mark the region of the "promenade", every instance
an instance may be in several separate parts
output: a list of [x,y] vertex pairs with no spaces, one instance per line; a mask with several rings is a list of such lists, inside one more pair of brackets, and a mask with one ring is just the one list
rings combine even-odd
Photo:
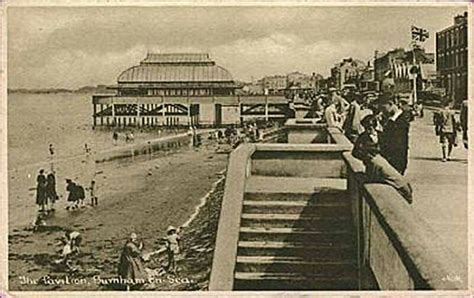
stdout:
[[426,221],[453,252],[454,256],[460,258],[461,262],[467,267],[467,234],[468,216],[467,191],[468,151],[463,146],[461,138],[459,138],[458,147],[453,148],[452,161],[446,162],[441,162],[441,149],[438,136],[435,135],[432,119],[433,111],[425,110],[424,118],[419,118],[412,122],[410,134],[409,164],[406,174],[414,189],[414,200],[413,207],[420,218]]

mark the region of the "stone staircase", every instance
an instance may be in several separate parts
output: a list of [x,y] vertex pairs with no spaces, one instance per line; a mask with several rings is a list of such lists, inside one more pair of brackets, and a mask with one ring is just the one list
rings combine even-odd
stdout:
[[250,176],[247,181],[244,198],[234,278],[234,290],[355,290],[358,286],[358,279],[356,259],[356,250],[353,233],[350,203],[346,194],[346,179],[341,179]]

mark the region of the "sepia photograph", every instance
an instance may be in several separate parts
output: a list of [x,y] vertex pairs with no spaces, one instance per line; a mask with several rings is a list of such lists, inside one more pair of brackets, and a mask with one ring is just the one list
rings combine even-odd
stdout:
[[47,292],[90,291],[123,294],[128,292],[189,291],[333,291],[469,291],[468,176],[468,84],[470,3],[378,4],[374,3],[338,5],[311,3],[283,4],[119,5],[68,5],[5,5],[6,124],[7,171],[4,175],[8,196],[3,215],[8,216],[8,242],[6,283],[1,290],[13,296],[32,291],[43,297]]

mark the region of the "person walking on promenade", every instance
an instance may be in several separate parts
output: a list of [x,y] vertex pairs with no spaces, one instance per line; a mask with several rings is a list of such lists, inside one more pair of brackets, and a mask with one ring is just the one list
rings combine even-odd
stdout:
[[387,119],[383,128],[383,132],[381,136],[381,154],[400,174],[404,175],[407,167],[408,161],[409,132],[410,124],[406,117],[402,117],[403,110],[398,107],[396,98],[393,95],[385,94],[381,96],[379,103],[381,109],[384,115]]
[[462,103],[460,113],[460,123],[463,133],[463,137],[462,135],[463,142],[465,149],[468,149],[468,101],[466,100],[465,99]]
[[449,101],[446,100],[443,104],[444,105],[443,109],[438,112],[438,124],[439,139],[441,144],[442,152],[442,162],[450,161],[450,158],[453,148],[457,146],[457,135],[456,131],[458,126],[455,116],[454,111],[451,110],[450,106]]
[[48,174],[46,178],[46,195],[47,201],[49,205],[49,210],[51,211],[55,211],[55,210],[54,206],[56,201],[59,198],[57,194],[56,187],[56,183],[55,172],[53,171]]
[[395,188],[410,204],[413,202],[412,188],[409,182],[391,165],[387,161],[380,153],[379,134],[381,127],[375,115],[368,115],[361,120],[361,122],[364,128],[364,132],[357,138],[353,148],[352,155],[363,162],[366,168],[365,172],[367,178],[367,182],[388,184]]
[[401,99],[400,100],[400,109],[403,111],[402,116],[403,117],[409,122],[411,122],[415,120],[415,117],[416,113],[414,109],[414,108],[411,107],[408,102],[405,98]]
[[46,191],[46,177],[44,173],[44,169],[40,169],[39,173],[36,180],[37,184],[36,191],[36,204],[39,206],[40,210],[38,211],[42,212],[45,211],[45,206],[47,202]]
[[118,268],[118,274],[126,283],[127,287],[127,291],[130,290],[130,283],[135,284],[139,284],[141,280],[146,280],[147,276],[146,272],[142,263],[142,255],[143,243],[139,242],[136,233],[132,233],[129,239],[124,246],[121,254],[119,263]]

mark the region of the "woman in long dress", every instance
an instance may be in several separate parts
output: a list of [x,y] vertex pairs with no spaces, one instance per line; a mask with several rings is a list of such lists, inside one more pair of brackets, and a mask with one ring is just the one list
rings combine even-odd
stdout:
[[45,204],[47,203],[46,190],[46,178],[44,174],[44,170],[42,169],[41,169],[37,178],[36,183],[37,181],[36,203],[39,207],[41,212],[45,210]]
[[50,205],[50,210],[52,211],[56,210],[54,208],[54,204],[58,197],[56,190],[56,179],[54,173],[54,172],[47,174],[46,183],[46,194],[47,200]]
[[142,252],[143,244],[138,242],[136,233],[132,233],[129,240],[126,243],[122,251],[119,264],[118,270],[118,274],[122,279],[126,281],[127,289],[128,291],[130,288],[130,284],[135,285],[143,285],[147,278],[147,275],[141,260],[142,256]]

